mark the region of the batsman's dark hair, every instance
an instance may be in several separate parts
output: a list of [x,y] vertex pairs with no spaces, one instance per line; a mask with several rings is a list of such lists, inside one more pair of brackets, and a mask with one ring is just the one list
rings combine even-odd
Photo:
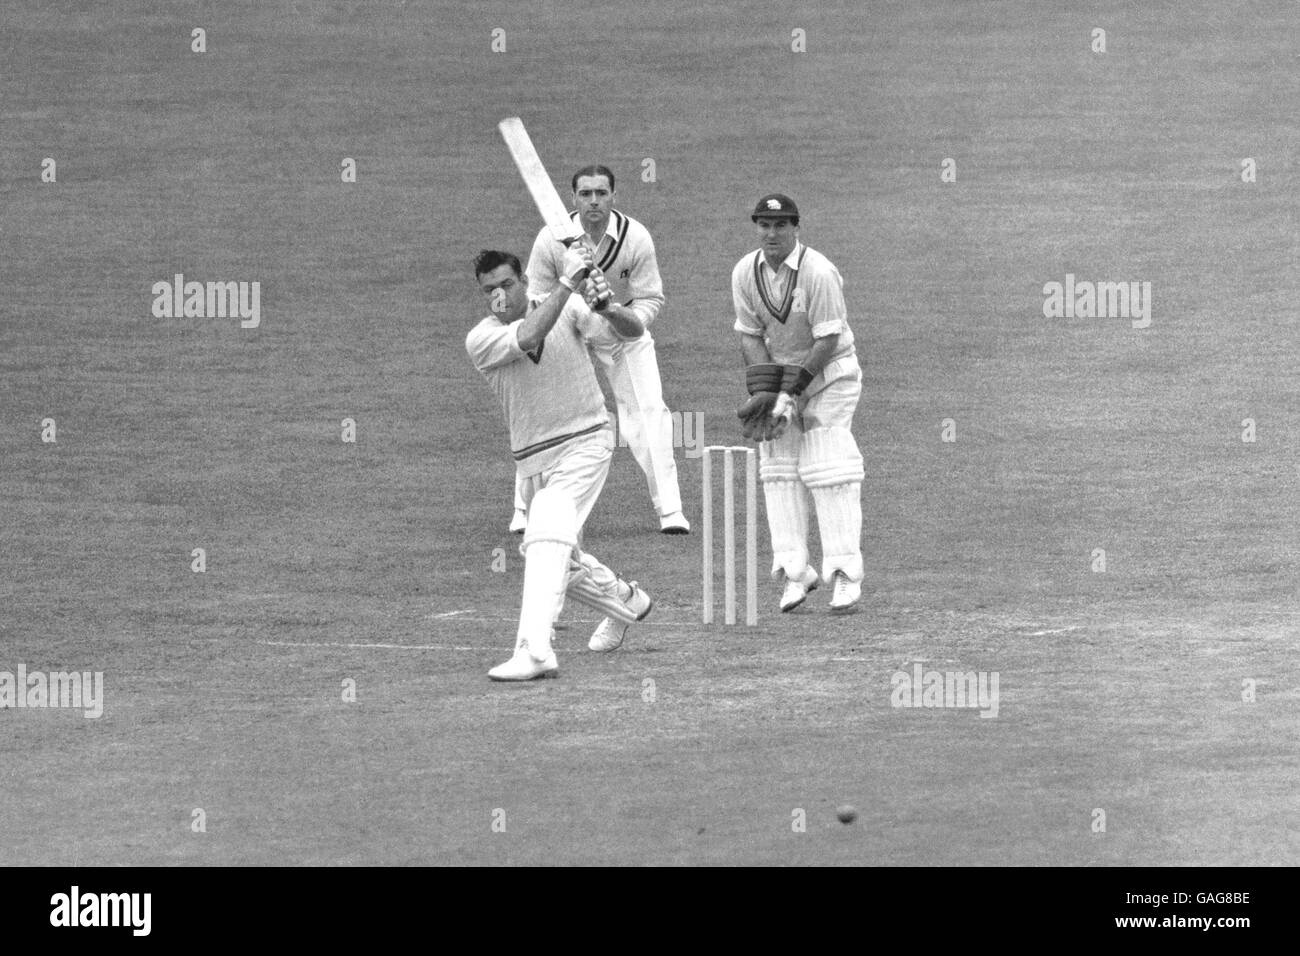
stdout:
[[571,189],[576,192],[578,178],[584,176],[603,176],[607,178],[611,192],[615,190],[615,180],[614,175],[610,169],[603,165],[589,165],[581,168],[573,175],[571,182]]
[[488,273],[503,265],[509,265],[517,277],[522,277],[522,268],[519,258],[511,253],[494,250],[481,250],[474,261],[475,277]]

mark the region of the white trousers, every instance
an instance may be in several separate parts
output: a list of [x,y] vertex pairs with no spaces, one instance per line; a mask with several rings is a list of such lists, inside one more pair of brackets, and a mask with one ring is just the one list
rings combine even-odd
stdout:
[[597,500],[606,481],[612,456],[605,433],[572,441],[573,447],[566,450],[551,468],[531,477],[516,477],[516,494],[521,500],[519,507],[526,510],[535,493],[543,487],[561,488],[573,500],[577,514],[577,532],[580,537],[586,521]]
[[[653,505],[661,517],[683,510],[674,456],[672,418],[664,400],[654,341],[648,331],[636,340],[594,344],[592,351],[609,381],[616,402],[620,443],[625,441],[645,476]],[[515,509],[526,510],[527,505],[521,481],[516,482]]]

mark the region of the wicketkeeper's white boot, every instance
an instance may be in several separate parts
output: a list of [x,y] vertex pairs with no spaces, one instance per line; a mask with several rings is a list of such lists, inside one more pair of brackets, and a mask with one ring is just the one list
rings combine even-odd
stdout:
[[859,582],[852,581],[841,571],[836,571],[833,575],[833,592],[829,607],[831,611],[842,612],[852,609],[859,602],[861,595],[861,586]]
[[805,600],[808,594],[817,588],[820,580],[815,570],[811,568],[806,568],[803,574],[795,579],[786,575],[786,582],[780,602],[780,611],[788,612],[800,606]]
[[630,625],[618,622],[609,617],[605,617],[591,636],[588,644],[589,650],[602,652],[615,650],[621,646]]

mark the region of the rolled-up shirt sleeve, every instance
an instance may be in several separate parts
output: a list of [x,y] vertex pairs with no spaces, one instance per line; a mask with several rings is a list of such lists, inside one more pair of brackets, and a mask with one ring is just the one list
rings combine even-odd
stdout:
[[747,267],[752,268],[752,257],[748,256],[739,262],[733,270],[732,281],[732,291],[736,320],[734,326],[735,331],[748,335],[765,336],[765,330],[750,302],[746,286]]
[[808,313],[812,337],[821,338],[841,333],[847,329],[847,315],[840,274],[834,266],[827,262],[813,274],[802,279],[809,293]]
[[466,350],[476,368],[483,371],[505,365],[518,360],[525,355],[518,343],[518,328],[524,319],[520,319],[506,325],[487,320],[483,321],[468,333],[466,340]]

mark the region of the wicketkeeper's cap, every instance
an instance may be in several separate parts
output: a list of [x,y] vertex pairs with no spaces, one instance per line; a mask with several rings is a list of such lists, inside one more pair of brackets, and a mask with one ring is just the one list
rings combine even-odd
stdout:
[[756,221],[760,218],[788,218],[797,220],[800,216],[797,207],[793,200],[783,194],[773,193],[765,196],[759,200],[751,217],[752,221]]

